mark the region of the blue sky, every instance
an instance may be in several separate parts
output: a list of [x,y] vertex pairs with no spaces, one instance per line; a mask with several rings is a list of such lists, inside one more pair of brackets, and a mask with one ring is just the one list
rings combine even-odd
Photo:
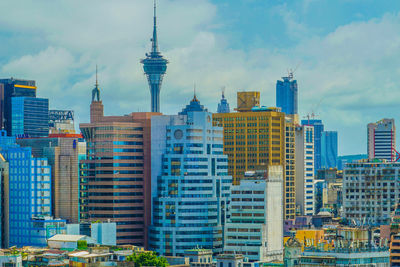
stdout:
[[[295,74],[299,87],[299,110],[301,118],[314,111],[324,122],[326,130],[337,130],[339,134],[339,154],[366,153],[366,124],[385,117],[399,119],[400,33],[400,1],[344,0],[301,0],[295,1],[249,0],[159,0],[159,42],[162,52],[170,62],[161,93],[161,110],[167,114],[175,114],[187,104],[193,95],[193,83],[196,83],[197,94],[203,104],[211,111],[215,111],[220,97],[220,87],[226,87],[226,94],[232,108],[236,106],[236,91],[241,90],[260,90],[262,105],[275,106],[275,81],[285,75],[288,69],[298,67]],[[149,49],[152,26],[152,0],[64,0],[54,1],[34,0],[0,1],[0,10],[8,10],[0,15],[0,77],[17,77],[37,80],[39,97],[49,97],[51,108],[63,109],[74,108],[78,122],[88,121],[90,98],[95,79],[95,65],[99,64],[99,78],[106,115],[126,114],[136,111],[150,111],[150,93],[139,61]]]

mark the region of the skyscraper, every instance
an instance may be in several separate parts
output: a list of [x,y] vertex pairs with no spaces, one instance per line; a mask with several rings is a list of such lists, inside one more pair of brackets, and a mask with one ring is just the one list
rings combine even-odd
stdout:
[[3,84],[0,87],[0,96],[1,100],[0,113],[0,121],[1,125],[0,126],[6,130],[8,135],[11,135],[12,131],[12,113],[11,109],[12,103],[12,97],[36,97],[36,89],[37,89],[35,81],[31,80],[26,80],[10,78],[11,79],[0,79],[0,84]]
[[149,231],[150,241],[150,249],[156,251],[162,255],[183,255],[185,250],[198,246],[204,249],[212,249],[214,253],[221,253],[223,249],[223,232],[232,179],[228,174],[228,161],[227,156],[223,154],[223,129],[212,125],[211,115],[201,104],[196,97],[178,115],[166,116],[152,116],[152,179],[153,213],[152,226]]
[[367,127],[368,129],[367,133],[368,135],[368,148],[367,146],[368,154],[368,158],[371,159],[377,158],[378,159],[385,159],[392,162],[395,158],[396,138],[395,122],[394,119],[389,119],[385,118],[375,123],[369,123]]
[[321,142],[321,168],[337,168],[338,166],[338,132],[336,131],[324,131],[323,133],[322,131]]
[[156,4],[154,1],[154,17],[153,36],[151,40],[152,44],[152,48],[150,53],[146,53],[146,58],[141,61],[145,73],[147,77],[150,89],[151,97],[151,112],[160,112],[160,93],[163,77],[165,75],[167,68],[168,60],[163,57],[160,52],[158,46],[157,34],[156,13]]
[[65,220],[56,220],[51,218],[51,171],[46,158],[33,158],[31,148],[17,146],[15,137],[7,137],[5,131],[0,131],[0,144],[2,157],[9,163],[9,196],[7,205],[9,206],[9,228],[8,237],[9,244],[5,244],[6,247],[11,246],[46,246],[46,239],[57,233],[62,233],[65,229]]
[[324,130],[324,126],[322,122],[322,120],[313,119],[309,119],[307,120],[302,120],[302,125],[310,125],[314,126],[314,147],[315,145],[314,154],[314,164],[315,174],[320,168],[321,170],[321,154],[322,146],[321,141],[322,133]]
[[285,114],[290,115],[298,114],[298,90],[297,81],[293,79],[293,73],[289,73],[288,77],[282,77],[283,81],[278,80],[276,86],[276,106],[281,108]]
[[92,91],[92,102],[90,106],[90,123],[79,124],[81,131],[87,143],[87,158],[81,161],[80,190],[81,220],[90,222],[99,220],[104,221],[110,220],[117,223],[117,244],[132,244],[147,247],[147,228],[150,224],[151,216],[151,168],[150,164],[151,152],[150,146],[151,128],[151,116],[161,114],[157,113],[133,113],[123,116],[104,116],[104,108],[100,96],[99,87],[97,81],[95,87]]
[[222,92],[222,97],[220,103],[218,104],[217,113],[229,113],[230,111],[229,103],[228,102],[224,95],[224,92]]
[[296,150],[296,205],[300,214],[303,215],[314,215],[315,210],[314,181],[315,176],[314,163],[314,127],[310,125],[305,125],[296,127],[296,136],[295,140]]
[[11,112],[12,113],[11,118],[11,135],[14,136],[39,137],[47,137],[49,133],[49,103],[48,99],[31,97],[12,97],[11,100],[12,105]]
[[260,107],[260,92],[238,92],[238,103],[237,112],[231,113],[217,113],[213,114],[213,121],[216,126],[222,126],[224,129],[224,151],[229,160],[228,171],[229,175],[232,175],[234,185],[238,185],[240,180],[244,175],[247,170],[254,170],[256,165],[262,164],[271,165],[282,165],[284,173],[284,215],[285,219],[293,219],[295,215],[295,127],[292,121],[286,118],[285,114],[277,108],[270,108]]
[[53,134],[48,137],[42,138],[31,138],[17,139],[17,143],[23,147],[31,147],[33,156],[41,158],[47,158],[48,162],[51,167],[52,195],[52,213],[55,217],[65,219],[69,223],[79,223],[79,174],[78,165],[79,145],[86,145],[82,142],[80,142],[82,136],[78,134]]

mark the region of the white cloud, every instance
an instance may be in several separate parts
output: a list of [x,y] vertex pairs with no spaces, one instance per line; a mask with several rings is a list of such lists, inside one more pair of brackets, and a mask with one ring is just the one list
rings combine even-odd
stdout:
[[[277,7],[287,26],[288,33],[301,38],[296,46],[288,49],[272,50],[267,49],[249,50],[233,49],[227,46],[228,42],[226,35],[214,33],[213,29],[221,23],[218,19],[216,6],[205,0],[159,0],[159,42],[161,50],[170,62],[161,93],[162,110],[167,113],[175,113],[187,104],[193,93],[193,83],[196,83],[198,96],[210,111],[214,111],[220,98],[220,88],[224,86],[232,108],[236,105],[236,90],[260,90],[263,104],[270,106],[275,104],[275,81],[286,73],[286,69],[303,62],[295,74],[299,84],[299,107],[303,115],[319,106],[317,111],[330,130],[337,129],[342,142],[348,144],[341,152],[363,152],[363,141],[352,142],[352,135],[342,136],[343,131],[358,135],[359,140],[364,136],[366,123],[382,116],[394,117],[398,114],[385,115],[382,110],[390,112],[394,110],[400,95],[397,82],[400,71],[398,63],[400,54],[400,15],[388,14],[383,17],[342,26],[325,36],[314,36],[305,25],[298,22],[294,14],[284,6]],[[152,29],[152,1],[134,0],[103,1],[86,0],[40,1],[26,0],[13,3],[0,1],[0,10],[9,10],[0,16],[0,28],[24,34],[37,34],[46,45],[38,51],[16,58],[11,58],[0,70],[2,77],[16,77],[36,79],[39,86],[38,92],[41,97],[49,97],[53,108],[74,108],[80,121],[87,121],[91,90],[95,81],[94,72],[95,64],[99,65],[99,77],[106,114],[124,114],[134,111],[148,111],[150,104],[150,95],[141,65],[139,61],[149,49]]]

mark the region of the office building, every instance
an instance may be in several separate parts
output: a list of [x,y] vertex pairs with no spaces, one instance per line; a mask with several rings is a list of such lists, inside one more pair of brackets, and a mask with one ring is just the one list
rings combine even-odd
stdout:
[[49,133],[52,134],[75,134],[74,115],[74,111],[70,110],[49,110]]
[[141,61],[145,74],[147,78],[150,89],[151,95],[151,112],[160,112],[160,92],[163,78],[166,72],[167,68],[168,60],[163,57],[159,50],[158,45],[157,31],[156,16],[156,6],[154,3],[154,17],[153,36],[151,40],[152,44],[151,52],[146,54],[146,58]]
[[368,151],[368,159],[372,160],[375,158],[380,159],[384,159],[390,161],[394,161],[396,157],[395,148],[396,150],[396,132],[395,123],[394,119],[386,119],[386,118],[374,123],[369,123],[367,127],[368,129],[368,145],[367,149]]
[[49,106],[48,99],[28,97],[12,97],[11,101],[12,105],[11,112],[12,112],[11,135],[19,137],[23,136],[30,137],[35,137],[48,136],[49,132]]
[[298,114],[298,90],[297,81],[293,79],[293,73],[289,73],[288,77],[282,77],[283,81],[278,80],[276,86],[276,106],[281,108],[285,114],[290,115]]
[[264,166],[255,171],[248,171],[238,185],[233,186],[231,192],[231,199],[229,207],[229,218],[225,226],[225,238],[224,253],[231,254],[242,254],[251,261],[282,261],[283,257],[283,199],[282,195],[283,187],[283,171],[282,166]]
[[225,99],[224,90],[222,93],[222,97],[219,104],[218,103],[217,113],[230,113],[230,109],[229,104],[226,98]]
[[278,108],[268,108],[259,106],[259,92],[238,92],[238,105],[237,112],[233,113],[219,113],[213,114],[213,121],[216,126],[220,126],[224,128],[224,152],[228,157],[229,162],[228,167],[228,174],[232,176],[234,185],[238,185],[245,172],[249,170],[254,170],[256,165],[264,164],[269,165],[281,165],[284,169],[284,219],[293,219],[295,215],[295,125],[291,120],[286,118],[284,113],[280,112]]
[[44,138],[31,138],[17,139],[17,143],[23,147],[31,147],[33,156],[36,157],[47,158],[48,162],[51,167],[52,189],[52,213],[55,217],[65,219],[69,223],[79,223],[79,171],[78,166],[79,146],[85,145],[82,141],[82,136],[77,134],[52,134],[48,137]]
[[0,79],[0,94],[1,101],[0,110],[0,119],[1,127],[5,129],[10,136],[12,132],[12,97],[36,97],[36,85],[35,81],[31,80],[26,80],[10,78],[11,79]]
[[383,160],[368,161],[355,163],[348,163],[344,169],[343,184],[343,214],[346,219],[351,222],[355,222],[359,224],[378,225],[386,224],[390,223],[391,214],[394,210],[398,202],[399,204],[400,189],[398,185],[400,167],[400,163],[386,162]]
[[147,228],[150,224],[151,216],[151,170],[150,165],[151,151],[150,147],[151,139],[151,117],[160,113],[133,113],[123,116],[104,116],[104,108],[100,96],[98,82],[92,91],[92,101],[90,107],[90,123],[79,124],[81,131],[87,143],[86,158],[80,162],[80,201],[81,221],[106,221],[117,222],[117,244],[130,244],[147,247]]
[[325,169],[328,168],[337,168],[338,162],[338,135],[337,131],[323,131],[321,137],[321,168]]
[[232,177],[228,175],[228,161],[227,156],[223,154],[223,129],[212,125],[211,113],[206,110],[195,96],[191,102],[178,115],[170,116],[152,116],[151,146],[152,150],[152,179],[153,213],[152,226],[150,230],[150,249],[162,255],[171,256],[182,256],[186,250],[191,249],[196,246],[206,249],[210,249],[215,253],[221,253],[223,249],[223,231],[226,218],[226,212],[232,181]]
[[322,132],[324,131],[324,126],[321,120],[312,119],[308,119],[306,120],[302,120],[301,124],[304,125],[309,125],[314,127],[314,147],[315,145],[314,154],[314,164],[315,174],[320,168],[321,170],[322,160],[321,156],[322,146],[321,140],[322,136]]
[[46,158],[34,158],[30,148],[24,148],[17,145],[15,137],[7,137],[5,131],[0,131],[0,143],[1,153],[9,165],[9,230],[7,239],[10,241],[4,247],[15,246],[46,246],[46,239],[65,230],[65,221],[51,218],[51,171]]
[[0,154],[0,180],[1,178],[0,185],[1,186],[0,191],[0,246],[2,248],[7,248],[9,241],[8,237],[9,229],[9,165],[2,154]]
[[314,127],[310,125],[304,125],[302,126],[297,126],[295,134],[296,156],[296,203],[296,207],[300,215],[314,215],[315,211],[314,186],[314,177],[315,173],[314,166]]

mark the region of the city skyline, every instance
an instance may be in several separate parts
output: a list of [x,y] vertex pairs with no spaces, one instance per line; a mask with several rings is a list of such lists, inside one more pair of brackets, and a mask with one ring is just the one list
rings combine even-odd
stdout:
[[[162,112],[166,114],[174,114],[191,98],[193,80],[198,88],[196,93],[210,111],[215,112],[220,98],[220,86],[226,86],[226,98],[234,108],[236,91],[253,90],[261,91],[261,105],[274,106],[276,80],[287,75],[286,70],[301,65],[294,74],[299,86],[299,112],[301,118],[314,109],[329,130],[337,130],[339,134],[339,155],[366,153],[366,123],[385,117],[399,119],[396,113],[396,74],[398,70],[395,60],[399,56],[397,28],[400,24],[400,5],[394,1],[380,4],[342,1],[332,4],[310,1],[265,4],[260,1],[248,1],[244,4],[236,1],[196,1],[196,7],[191,1],[159,1],[159,24],[163,26],[159,38],[165,56],[171,61],[161,94]],[[4,52],[0,57],[0,74],[3,78],[14,77],[38,80],[38,97],[49,97],[52,108],[70,108],[75,110],[78,122],[87,121],[88,113],[86,108],[94,80],[94,67],[97,61],[100,67],[99,81],[106,107],[105,113],[110,115],[125,114],[135,111],[149,111],[150,99],[147,82],[140,65],[140,60],[149,48],[148,38],[152,28],[152,1],[118,1],[111,4],[103,2],[94,5],[89,1],[80,5],[89,5],[94,14],[101,14],[107,11],[108,17],[100,21],[97,17],[91,18],[74,7],[78,2],[55,3],[49,4],[3,1],[0,7],[9,11],[0,21],[0,47]],[[253,10],[255,16],[255,22],[247,22],[241,27],[234,27],[251,15]],[[26,10],[32,10],[27,21],[14,14],[20,11],[23,18]],[[65,7],[66,16],[61,18],[54,11]],[[341,8],[346,8],[341,16],[331,17],[340,13]],[[73,20],[80,21],[75,26]]]

